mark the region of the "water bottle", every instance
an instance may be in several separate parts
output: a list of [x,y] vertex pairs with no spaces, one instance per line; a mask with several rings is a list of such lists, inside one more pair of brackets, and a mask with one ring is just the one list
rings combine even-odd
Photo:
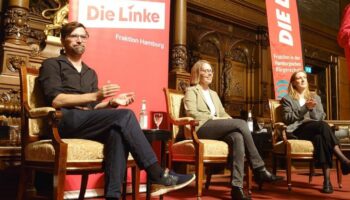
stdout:
[[143,99],[141,103],[141,109],[139,117],[139,122],[141,129],[148,129],[148,117],[146,109],[146,100]]
[[250,132],[253,132],[253,122],[252,113],[250,109],[248,112],[248,116],[247,121],[248,127]]

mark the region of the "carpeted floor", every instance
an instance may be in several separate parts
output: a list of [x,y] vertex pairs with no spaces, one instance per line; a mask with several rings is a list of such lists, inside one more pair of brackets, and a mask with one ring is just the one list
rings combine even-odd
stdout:
[[[252,199],[257,200],[282,200],[286,199],[291,200],[296,200],[300,199],[307,200],[350,200],[350,175],[346,176],[343,176],[343,188],[338,187],[335,170],[330,173],[332,178],[331,180],[334,188],[334,193],[330,194],[324,194],[320,192],[323,182],[323,178],[320,173],[313,177],[313,180],[311,184],[308,183],[308,174],[299,172],[300,173],[294,172],[292,175],[292,191],[288,191],[285,180],[281,182],[273,184],[264,184],[263,189],[259,191],[256,184],[253,185],[252,195]],[[209,190],[203,190],[203,194],[201,200],[231,200],[230,196],[229,177],[224,177],[213,177]],[[197,199],[195,196],[195,187],[193,182],[191,185],[183,189],[169,193],[163,196],[163,200],[193,200]],[[143,192],[140,198],[141,200],[145,199],[145,195]],[[278,172],[278,175],[285,176],[285,172]],[[102,198],[95,198],[92,200],[102,200]],[[127,199],[130,200],[131,196],[127,194]],[[158,199],[160,198],[152,198],[152,200]]]

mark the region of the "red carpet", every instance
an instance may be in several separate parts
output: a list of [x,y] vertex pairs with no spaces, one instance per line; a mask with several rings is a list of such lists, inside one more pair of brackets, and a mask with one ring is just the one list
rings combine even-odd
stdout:
[[[293,200],[297,200],[301,199],[306,200],[350,200],[350,175],[346,176],[343,176],[343,188],[338,187],[335,171],[331,171],[331,179],[334,189],[334,193],[330,194],[324,194],[319,191],[322,189],[323,177],[319,174],[314,176],[311,184],[308,183],[308,174],[294,172],[292,176],[292,191],[288,192],[286,181],[273,184],[264,184],[263,189],[259,191],[256,184],[253,185],[252,194],[252,199],[257,200],[279,200],[284,199]],[[231,200],[230,196],[229,177],[213,177],[209,190],[203,190],[203,194],[201,200]],[[163,198],[165,200],[193,200],[197,199],[195,196],[195,191],[194,182],[191,185],[183,189],[166,194]],[[285,172],[278,172],[278,175],[285,176]],[[145,199],[145,195],[141,194],[141,200]],[[127,194],[127,199],[130,200],[131,196]],[[93,200],[102,200],[101,198],[95,199]],[[151,198],[154,200],[160,198]]]

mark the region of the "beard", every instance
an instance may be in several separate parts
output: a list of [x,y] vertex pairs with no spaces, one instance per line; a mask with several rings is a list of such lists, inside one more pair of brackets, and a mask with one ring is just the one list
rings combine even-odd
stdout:
[[85,46],[83,45],[75,45],[72,49],[72,50],[75,54],[82,55],[85,51]]

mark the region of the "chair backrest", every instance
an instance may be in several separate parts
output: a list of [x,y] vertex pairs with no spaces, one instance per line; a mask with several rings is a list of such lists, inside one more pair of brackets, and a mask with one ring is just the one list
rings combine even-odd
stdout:
[[282,107],[280,101],[281,100],[269,99],[269,102],[270,114],[272,126],[275,123],[279,122],[283,122],[282,116],[283,114]]
[[[185,116],[185,112],[183,103],[184,93],[173,89],[164,88],[167,106],[167,110],[170,120],[170,122],[174,121],[179,118]],[[183,128],[175,125],[172,123],[173,140],[174,139],[180,137],[185,137]]]
[[50,130],[49,125],[47,119],[39,118],[41,119],[35,119],[29,118],[29,112],[34,109],[44,107],[46,106],[46,104],[37,79],[39,73],[38,69],[30,68],[26,68],[26,66],[22,66],[20,69],[20,79],[21,101],[22,106],[21,111],[21,116],[22,138],[23,136],[30,141],[37,140],[43,135],[48,133]]

